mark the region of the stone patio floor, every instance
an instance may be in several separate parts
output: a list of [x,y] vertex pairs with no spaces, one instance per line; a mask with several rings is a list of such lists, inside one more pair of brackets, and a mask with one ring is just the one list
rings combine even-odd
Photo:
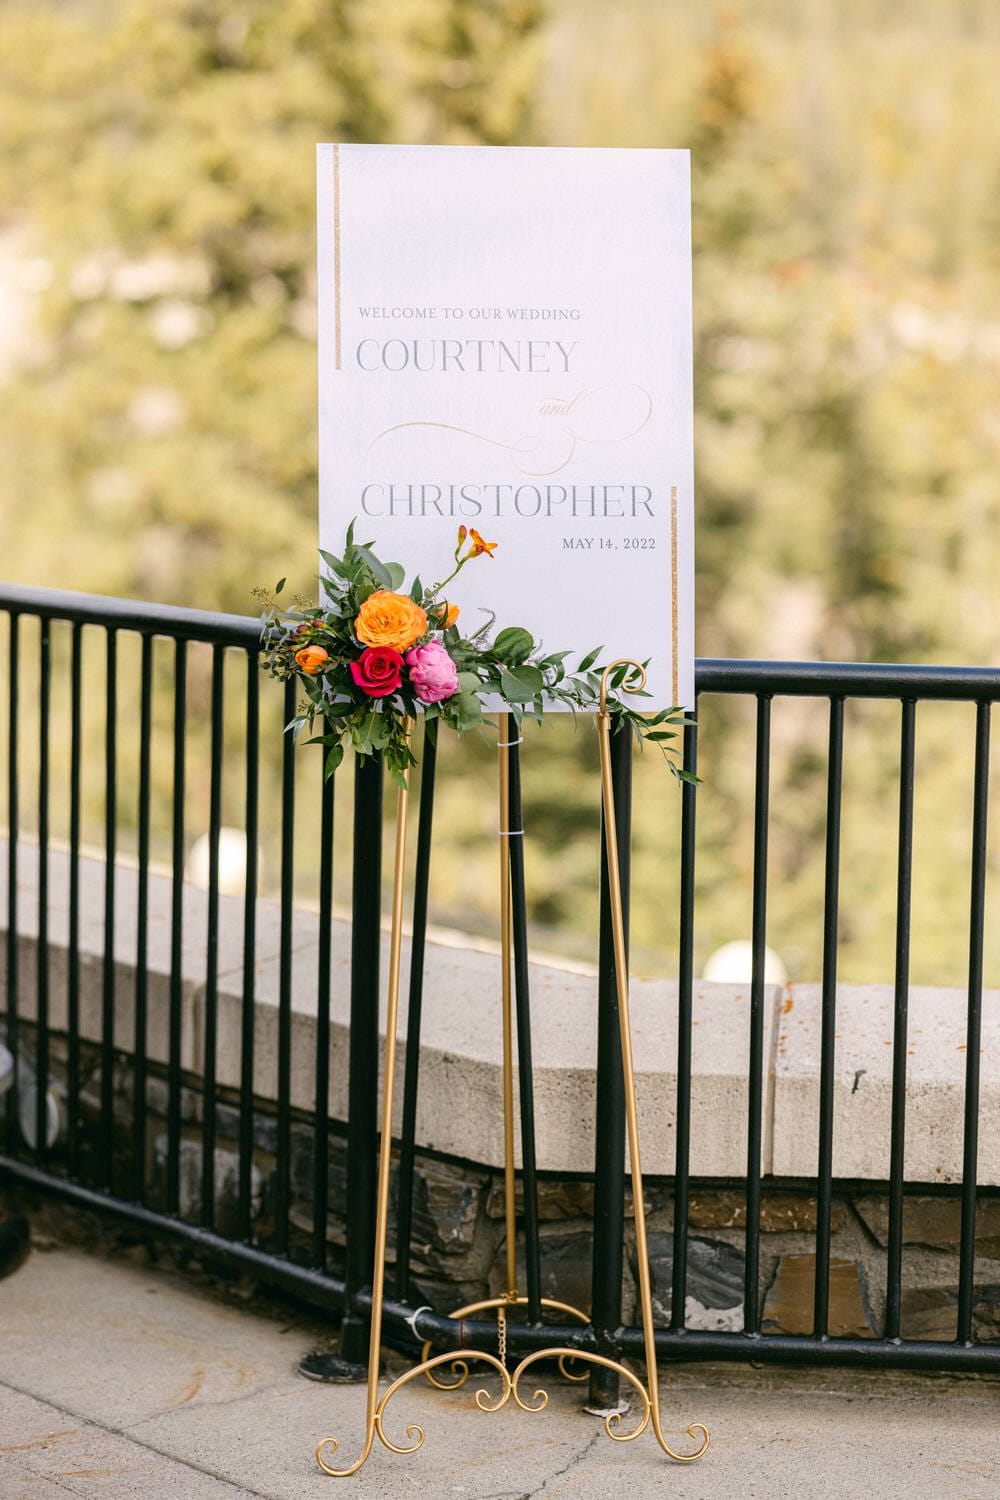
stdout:
[[418,1381],[394,1398],[387,1429],[398,1443],[414,1421],[427,1429],[424,1447],[412,1457],[400,1457],[377,1444],[367,1465],[351,1480],[326,1478],[312,1457],[319,1437],[337,1434],[345,1463],[361,1451],[364,1387],[314,1385],[295,1373],[300,1355],[331,1335],[300,1312],[257,1300],[246,1306],[134,1256],[111,1259],[52,1242],[0,1284],[0,1496],[5,1500],[64,1500],[68,1496],[121,1500],[233,1500],[240,1495],[275,1500],[424,1496],[439,1500],[601,1500],[613,1496],[716,1500],[866,1496],[977,1500],[1000,1495],[1000,1379],[847,1372],[790,1372],[692,1365],[663,1372],[665,1425],[672,1443],[684,1446],[688,1421],[703,1421],[713,1434],[710,1452],[694,1467],[665,1460],[648,1433],[624,1447],[607,1439],[597,1419],[581,1411],[581,1394],[545,1374],[549,1407],[533,1415],[508,1407],[493,1415],[476,1409],[470,1389],[445,1395]]

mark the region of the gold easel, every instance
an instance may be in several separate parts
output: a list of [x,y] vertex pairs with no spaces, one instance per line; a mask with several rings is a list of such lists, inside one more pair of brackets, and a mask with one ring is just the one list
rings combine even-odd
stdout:
[[[317,1463],[325,1473],[342,1478],[357,1472],[370,1456],[376,1434],[384,1445],[397,1454],[413,1453],[423,1444],[424,1430],[413,1424],[406,1429],[409,1446],[395,1445],[384,1433],[383,1418],[388,1402],[403,1385],[448,1363],[460,1374],[456,1382],[432,1382],[453,1389],[467,1379],[469,1360],[495,1367],[502,1380],[501,1393],[493,1400],[485,1390],[477,1390],[474,1401],[484,1411],[499,1411],[511,1397],[523,1411],[540,1411],[547,1405],[547,1393],[537,1389],[528,1400],[519,1392],[519,1382],[527,1368],[545,1359],[556,1359],[565,1375],[567,1360],[583,1360],[615,1371],[638,1395],[642,1415],[638,1426],[626,1433],[618,1432],[623,1416],[618,1410],[605,1417],[605,1430],[615,1442],[636,1440],[650,1424],[661,1450],[680,1463],[699,1459],[709,1447],[709,1431],[699,1422],[687,1426],[688,1435],[702,1441],[690,1455],[673,1451],[665,1439],[661,1420],[645,1212],[643,1199],[622,903],[611,768],[610,717],[607,706],[608,675],[621,666],[629,669],[620,690],[638,694],[645,684],[645,673],[640,664],[621,658],[602,673],[598,722],[605,829],[635,1225],[647,1383],[619,1362],[604,1356],[567,1347],[543,1348],[524,1357],[511,1376],[506,1369],[506,1308],[524,1301],[517,1292],[513,1138],[513,1043],[511,1017],[511,913],[509,851],[502,839],[501,917],[502,925],[506,1224],[506,1292],[504,1297],[476,1304],[451,1315],[457,1317],[490,1307],[497,1307],[499,1356],[480,1350],[427,1357],[395,1380],[378,1398],[379,1364],[386,1251],[405,854],[405,821],[408,785],[398,791],[382,1114],[368,1374],[365,1441],[360,1457],[347,1469],[334,1469],[323,1456],[327,1449],[331,1458],[340,1444],[335,1437],[324,1438],[316,1448]],[[514,831],[505,828],[509,795],[507,747],[501,747],[501,830],[509,838]],[[543,1303],[577,1317],[583,1315],[565,1304]],[[412,731],[412,721],[407,721],[407,742]]]

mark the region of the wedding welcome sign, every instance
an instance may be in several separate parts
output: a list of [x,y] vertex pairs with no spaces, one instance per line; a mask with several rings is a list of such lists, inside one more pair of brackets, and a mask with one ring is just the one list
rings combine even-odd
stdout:
[[548,650],[601,648],[601,659],[649,659],[650,708],[693,703],[693,461],[689,157],[687,151],[322,145],[318,149],[318,229],[320,404],[320,546],[338,555],[352,517],[357,536],[429,584],[449,574],[459,526],[473,527],[498,549],[462,574],[449,592],[468,634],[494,611],[498,627],[521,624]]

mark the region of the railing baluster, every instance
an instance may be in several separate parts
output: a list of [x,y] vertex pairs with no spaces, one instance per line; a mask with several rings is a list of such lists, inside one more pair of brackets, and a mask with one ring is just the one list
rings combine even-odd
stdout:
[[6,1136],[9,1151],[16,1154],[18,1135],[18,1117],[17,1102],[20,1086],[18,1003],[19,997],[18,910],[19,764],[18,728],[19,722],[19,614],[11,610],[9,617],[8,720],[8,781],[7,920],[6,950],[7,954],[7,993],[6,1042],[13,1059],[13,1078],[6,1099]]
[[313,1143],[313,1264],[321,1269],[326,1267],[329,1182],[329,1107],[330,1029],[335,787],[334,776],[325,776],[325,756],[321,756],[319,770],[322,777],[320,828],[321,832],[315,1076],[315,1093]]
[[763,1119],[763,1063],[769,810],[770,732],[771,699],[761,694],[757,701],[752,918],[752,965],[750,1007],[744,1307],[744,1329],[749,1334],[759,1333],[759,1283],[761,1192],[761,1154]]
[[437,735],[428,735],[425,728],[423,743],[415,872],[410,971],[397,1197],[396,1261],[395,1283],[397,1299],[405,1300],[409,1294],[415,1154],[415,1141],[425,953],[437,750]]
[[913,827],[915,725],[915,702],[904,699],[901,705],[900,781],[894,998],[889,1204],[887,1256],[885,1337],[896,1340],[900,1335],[900,1308],[902,1269],[903,1211],[910,937]]
[[147,971],[150,822],[150,776],[152,697],[152,636],[144,633],[141,646],[140,723],[138,812],[137,931],[135,992],[133,1088],[134,1092],[133,1135],[133,1191],[137,1201],[144,1201],[146,1185],[146,1108],[148,976]]
[[249,1244],[253,1238],[252,1211],[252,1188],[254,1144],[255,981],[259,827],[259,677],[255,651],[247,654],[245,831],[246,853],[244,899],[239,1126],[239,1170],[238,1213],[240,1237]]
[[168,1106],[166,1184],[166,1205],[168,1214],[177,1215],[180,1210],[181,1085],[183,1025],[183,888],[185,857],[185,793],[187,644],[179,637],[175,643],[174,678],[172,853],[171,938],[168,1061]]
[[80,1170],[80,1139],[79,1122],[80,1100],[79,998],[80,990],[79,931],[82,717],[82,624],[74,623],[72,627],[70,709],[69,849],[68,938],[67,974],[67,1057],[68,1169],[71,1177],[76,1177]]
[[840,852],[843,758],[843,698],[833,697],[830,702],[825,874],[818,1167],[817,1172],[817,1215],[813,1337],[824,1338],[828,1336],[829,1302],[830,1241],[832,1215],[833,1118],[839,907]]
[[[678,1039],[672,1289],[671,1294],[671,1330],[683,1330],[685,1325],[690,1165],[691,1088],[693,997],[696,826],[696,786],[684,782],[681,792],[680,918],[678,983]],[[694,724],[684,727],[683,767],[694,775],[697,770],[698,729]],[[697,719],[697,698],[693,715]]]
[[971,881],[968,1002],[966,1049],[963,1166],[957,1340],[962,1345],[972,1341],[972,1315],[975,1273],[975,1237],[977,1201],[982,1002],[990,748],[990,703],[982,702],[977,706]]
[[207,904],[207,935],[202,1097],[203,1119],[201,1179],[201,1224],[207,1228],[214,1227],[215,1217],[216,1074],[217,1068],[218,991],[219,851],[221,825],[225,647],[215,645],[212,654],[210,778],[209,861]]
[[[601,867],[597,1010],[597,1058],[595,1112],[594,1226],[591,1291],[592,1301],[591,1318],[602,1354],[616,1358],[615,1333],[622,1321],[622,1288],[626,1169],[625,1162],[626,1139],[624,1083],[604,817],[602,806],[601,823]],[[612,779],[620,871],[628,871],[632,792],[632,745],[629,725],[614,723],[611,735]],[[620,1401],[620,1379],[614,1371],[596,1365],[590,1371],[589,1404],[596,1410],[612,1410]],[[622,912],[627,942],[630,910],[629,881],[622,879]]]
[[[294,911],[295,747],[291,734],[284,735],[282,764],[281,861],[277,1086],[276,1219],[275,1248],[280,1255],[287,1255],[289,1242],[291,1123],[290,1099],[291,1053],[292,955]],[[284,724],[289,723],[294,716],[296,703],[296,683],[290,678],[284,689]]]
[[[541,1282],[531,1033],[524,847],[524,834],[506,838],[510,875],[517,1054],[522,1156],[523,1222],[524,1227],[527,1311],[529,1322],[541,1321]],[[503,720],[503,730],[509,745],[508,829],[523,830],[519,750],[513,717],[507,713]],[[628,882],[628,865],[623,870],[623,886]]]
[[117,631],[109,627],[106,634],[105,801],[104,942],[101,1047],[101,1106],[98,1151],[98,1184],[109,1191],[114,1187],[114,1047],[115,1025],[115,968],[114,945],[116,914],[115,866],[117,845]]
[[341,1327],[340,1353],[344,1362],[360,1365],[368,1356],[369,1322],[352,1309],[353,1298],[370,1283],[375,1247],[375,1202],[377,1143],[377,1093],[379,1042],[379,1000],[383,779],[381,754],[358,763],[355,770],[352,908],[349,1080],[346,1197],[345,1315]]
[[39,770],[38,793],[38,911],[35,1128],[35,1147],[37,1164],[44,1170],[48,1164],[48,1123],[47,1092],[49,1061],[49,971],[48,935],[49,820],[49,751],[51,684],[51,621],[44,615],[40,621],[39,662]]

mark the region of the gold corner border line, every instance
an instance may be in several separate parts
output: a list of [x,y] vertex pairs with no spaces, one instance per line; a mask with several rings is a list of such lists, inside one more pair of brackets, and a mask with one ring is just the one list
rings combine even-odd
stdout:
[[334,250],[335,330],[335,368],[339,371],[342,367],[341,328],[341,233],[340,210],[340,147],[335,143],[333,147]]
[[675,707],[679,703],[678,641],[678,506],[676,485],[672,485],[670,490],[671,504],[671,612],[672,634],[672,700]]

